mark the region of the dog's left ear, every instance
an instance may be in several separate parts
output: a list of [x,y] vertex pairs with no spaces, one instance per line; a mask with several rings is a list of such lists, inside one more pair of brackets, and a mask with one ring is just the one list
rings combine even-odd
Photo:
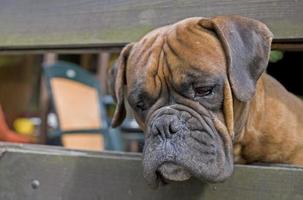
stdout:
[[200,24],[203,28],[210,29],[216,33],[222,44],[226,54],[227,60],[229,80],[234,94],[238,100],[245,102],[252,98],[256,89],[256,82],[267,67],[271,45],[273,35],[267,27],[267,26],[259,21],[244,17],[238,16],[220,16],[210,19],[204,18],[200,20]]
[[108,84],[110,92],[116,102],[116,107],[113,118],[112,119],[112,127],[116,127],[120,125],[123,121],[126,115],[126,112],[124,103],[125,87],[127,83],[126,82],[126,74],[127,60],[130,52],[132,48],[133,44],[131,43],[124,47],[122,51],[121,52],[116,64],[109,70],[108,77]]

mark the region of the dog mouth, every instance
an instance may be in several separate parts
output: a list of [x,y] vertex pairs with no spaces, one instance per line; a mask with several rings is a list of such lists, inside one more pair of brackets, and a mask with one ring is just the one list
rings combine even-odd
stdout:
[[232,174],[233,168],[233,164],[231,148],[231,143],[223,141],[212,125],[209,119],[199,118],[195,115],[192,115],[188,110],[180,109],[173,107],[165,110],[164,112],[159,111],[159,114],[154,117],[148,127],[146,134],[145,144],[143,154],[143,158],[144,176],[148,183],[153,187],[157,187],[161,183],[165,184],[178,181],[185,181],[193,177],[195,177],[203,181],[214,182],[219,182],[224,180]]

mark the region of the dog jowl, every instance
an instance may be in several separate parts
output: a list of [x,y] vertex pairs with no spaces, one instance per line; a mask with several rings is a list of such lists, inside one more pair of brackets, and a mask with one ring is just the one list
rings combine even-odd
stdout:
[[198,17],[186,19],[177,23],[156,29],[146,35],[139,41],[128,45],[122,50],[116,66],[110,71],[112,91],[114,97],[117,102],[117,106],[113,120],[113,126],[117,126],[124,120],[125,114],[124,100],[128,102],[138,123],[145,133],[145,145],[143,153],[144,176],[150,184],[156,186],[159,181],[181,181],[186,180],[193,176],[205,181],[216,182],[224,180],[232,174],[234,162],[246,163],[255,162],[277,162],[303,164],[303,149],[298,148],[303,144],[303,106],[301,101],[287,91],[276,81],[265,73],[271,45],[272,34],[264,24],[255,20],[238,16],[220,16],[211,19]]

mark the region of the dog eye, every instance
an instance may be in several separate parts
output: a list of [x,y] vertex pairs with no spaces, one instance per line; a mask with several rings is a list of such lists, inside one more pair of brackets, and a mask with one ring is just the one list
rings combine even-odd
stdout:
[[144,102],[142,101],[140,101],[136,103],[136,108],[140,110],[141,111],[142,111],[146,110],[146,106]]
[[203,97],[211,95],[215,94],[214,93],[213,88],[214,90],[214,86],[208,86],[204,87],[198,87],[194,88],[195,96],[196,97]]

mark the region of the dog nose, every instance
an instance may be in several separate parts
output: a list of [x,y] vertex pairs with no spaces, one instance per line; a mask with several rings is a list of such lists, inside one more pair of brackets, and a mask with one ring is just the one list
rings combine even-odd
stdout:
[[172,135],[176,133],[180,130],[180,123],[177,117],[178,116],[170,115],[163,115],[154,120],[154,122],[152,125],[152,133],[155,135],[159,135],[163,137],[161,138],[171,138]]

